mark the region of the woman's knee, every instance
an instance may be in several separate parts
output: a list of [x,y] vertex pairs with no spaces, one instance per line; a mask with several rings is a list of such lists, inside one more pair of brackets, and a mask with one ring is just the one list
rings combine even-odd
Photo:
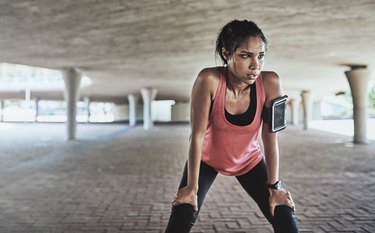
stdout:
[[275,213],[274,218],[286,218],[295,217],[295,214],[293,209],[286,205],[279,205],[275,207]]
[[192,205],[188,204],[181,204],[172,208],[172,212],[170,218],[166,231],[166,233],[173,232],[178,232],[185,233],[190,232],[191,229],[195,223],[197,218],[197,214],[194,209]]
[[289,206],[284,205],[280,205],[275,207],[274,218],[273,216],[272,222],[275,232],[282,232],[297,233],[299,232],[297,224],[297,219],[294,210],[289,207]]

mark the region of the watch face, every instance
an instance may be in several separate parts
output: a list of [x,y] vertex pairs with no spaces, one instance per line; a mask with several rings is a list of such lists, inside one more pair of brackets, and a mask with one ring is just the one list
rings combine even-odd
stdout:
[[277,184],[275,186],[276,189],[282,189],[281,182],[277,182]]
[[267,184],[267,187],[273,189],[282,189],[281,181],[278,181],[274,184]]

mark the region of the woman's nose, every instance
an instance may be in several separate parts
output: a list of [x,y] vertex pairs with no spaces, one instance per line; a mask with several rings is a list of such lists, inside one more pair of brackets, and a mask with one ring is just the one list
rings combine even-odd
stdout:
[[259,63],[258,59],[252,59],[250,65],[249,64],[249,69],[254,70],[259,69]]

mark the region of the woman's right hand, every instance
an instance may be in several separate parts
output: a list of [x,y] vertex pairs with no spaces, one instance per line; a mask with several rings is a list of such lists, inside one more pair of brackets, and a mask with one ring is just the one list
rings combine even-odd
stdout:
[[269,189],[270,196],[269,199],[269,203],[270,211],[272,218],[274,215],[274,211],[276,206],[281,205],[285,205],[289,207],[294,210],[295,210],[295,204],[290,193],[290,192],[287,191],[283,189]]
[[172,205],[173,207],[184,203],[192,205],[192,206],[197,213],[198,209],[198,206],[197,195],[196,191],[195,191],[187,186],[184,187],[178,190],[177,194],[174,198],[172,202]]

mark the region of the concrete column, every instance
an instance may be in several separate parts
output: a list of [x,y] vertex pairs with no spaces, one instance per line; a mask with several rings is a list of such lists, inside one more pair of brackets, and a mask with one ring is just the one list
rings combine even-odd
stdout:
[[34,122],[37,122],[38,121],[39,111],[39,103],[40,99],[38,98],[36,98],[35,101],[35,117]]
[[[31,99],[31,90],[28,86],[25,90],[25,107],[26,109],[31,111],[32,110]],[[34,117],[27,114],[25,116],[24,122],[29,122],[33,121],[32,117]]]
[[309,122],[311,118],[312,103],[311,92],[308,90],[303,90],[301,93],[303,108],[303,129],[306,130],[309,128]]
[[84,99],[86,110],[87,115],[87,119],[86,122],[88,123],[90,122],[90,118],[91,114],[90,109],[91,102],[89,97],[85,97]]
[[4,100],[0,100],[0,122],[3,122],[4,120]]
[[143,101],[144,110],[143,115],[144,129],[148,129],[152,127],[153,127],[153,122],[152,118],[151,105],[152,102],[155,98],[157,94],[157,89],[153,88],[143,88],[141,91],[141,93]]
[[26,88],[25,91],[25,100],[28,106],[30,106],[31,96],[31,89],[30,88]]
[[347,78],[349,83],[353,100],[353,109],[354,131],[354,136],[353,143],[367,143],[367,131],[366,126],[367,128],[368,108],[368,84],[371,75],[371,71],[364,66],[359,67],[354,65],[351,70],[345,72]]
[[133,127],[136,126],[137,120],[137,103],[139,98],[140,97],[134,94],[130,94],[128,95],[129,109],[129,126]]
[[66,124],[67,128],[67,139],[70,140],[74,140],[76,135],[76,116],[77,108],[76,104],[78,99],[79,93],[79,89],[80,83],[82,76],[76,69],[70,68],[69,69],[65,69],[62,71],[64,80],[65,86],[64,96],[67,103],[67,120]]
[[296,98],[292,98],[294,99],[290,99],[289,101],[291,109],[291,125],[296,126],[299,124],[299,108],[300,100]]

